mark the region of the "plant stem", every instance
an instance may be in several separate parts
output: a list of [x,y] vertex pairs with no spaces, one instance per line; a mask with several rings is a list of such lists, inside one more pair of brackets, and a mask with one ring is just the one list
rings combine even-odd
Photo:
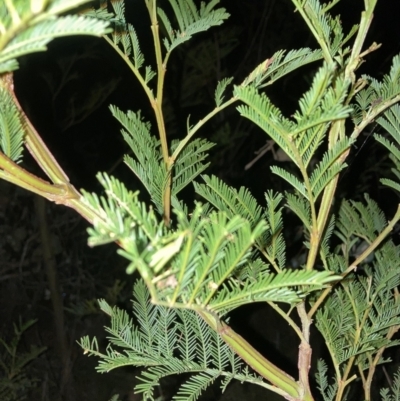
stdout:
[[172,176],[171,165],[172,163],[169,154],[168,144],[164,118],[162,109],[163,97],[163,91],[166,69],[163,60],[161,48],[161,43],[159,33],[159,26],[157,16],[156,0],[153,0],[148,6],[151,22],[151,28],[155,50],[155,54],[157,67],[157,91],[156,96],[152,103],[157,123],[158,131],[160,139],[164,163],[167,174],[167,178],[164,187],[163,199],[164,219],[166,226],[169,226],[170,222],[171,196]]
[[297,11],[299,12],[321,48],[324,56],[325,61],[329,64],[332,65],[334,61],[330,53],[328,45],[324,39],[324,35],[316,29],[316,27],[312,20],[311,10],[306,11],[308,1],[299,4],[303,1],[299,0],[292,0],[295,6]]
[[58,204],[62,204],[72,208],[88,221],[93,224],[94,219],[99,217],[91,208],[82,202],[82,196],[69,181],[68,177],[47,147],[39,135],[22,109],[14,92],[13,76],[12,73],[1,76],[0,83],[10,94],[20,113],[20,117],[25,128],[25,145],[44,173],[48,176],[52,183],[46,181],[41,178],[36,176],[29,172],[0,152],[0,178],[26,189]]
[[200,120],[199,120],[195,126],[190,129],[185,138],[181,140],[171,157],[171,162],[174,163],[180,153],[190,140],[193,136],[204,124],[221,111],[227,107],[234,103],[238,100],[236,97],[232,97],[232,98],[222,104],[218,107],[214,108],[213,110]]
[[302,332],[303,336],[299,348],[298,359],[299,381],[298,381],[302,398],[304,400],[307,396],[312,397],[309,382],[309,372],[311,364],[311,358],[312,350],[309,343],[310,335],[310,328],[312,321],[307,314],[305,307],[305,303],[301,302],[297,307],[298,314],[300,318],[302,325]]
[[[329,217],[335,194],[339,176],[334,177],[324,190],[318,215],[317,226],[313,228],[310,238],[310,251],[307,260],[307,269],[311,269],[314,265],[318,253],[317,253],[322,235],[324,231]],[[376,4],[376,0],[367,0],[365,3],[366,10],[362,13],[360,25],[350,58],[345,71],[345,76],[350,84],[351,81],[353,88],[355,84],[355,78],[354,73],[360,63],[360,55],[373,15],[373,10]],[[338,120],[333,123],[329,135],[329,148],[332,148],[337,142],[339,138],[344,136],[345,132],[345,120]],[[298,4],[297,0],[293,0],[306,21],[310,28],[312,24],[303,10]],[[338,162],[343,163],[350,151],[350,148],[339,158]],[[322,38],[319,42],[324,53],[326,52]],[[356,131],[356,129],[350,137],[355,138],[361,131],[357,132],[357,135],[353,135]],[[347,104],[351,101],[352,97],[347,98]],[[329,61],[326,57],[326,61]]]
[[289,325],[291,326],[298,336],[301,341],[305,339],[303,334],[300,328],[287,313],[280,308],[275,302],[269,301],[266,303],[271,306],[282,318],[286,320]]
[[[313,401],[313,397],[310,393],[300,394],[300,388],[298,383],[290,376],[269,361],[256,350],[244,339],[227,325],[210,313],[203,311],[197,311],[200,315],[221,337],[244,361],[263,377],[269,381],[275,386],[286,393],[285,398],[291,401]],[[281,390],[278,394],[282,394]]]
[[376,5],[377,0],[365,0],[365,9],[361,15],[361,19],[354,45],[352,46],[352,50],[351,55],[346,68],[345,74],[346,78],[354,84],[355,82],[355,78],[354,73],[360,64],[360,54],[365,41],[366,36],[369,30],[373,17],[373,12]]

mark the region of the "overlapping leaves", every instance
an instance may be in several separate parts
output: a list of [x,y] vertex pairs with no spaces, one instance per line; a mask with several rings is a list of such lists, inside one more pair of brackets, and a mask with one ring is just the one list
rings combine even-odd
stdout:
[[[98,176],[105,190],[106,196],[100,198],[96,195],[85,193],[85,202],[92,207],[99,217],[90,231],[89,244],[94,245],[115,241],[121,245],[120,253],[130,261],[128,272],[137,269],[146,281],[154,301],[170,306],[193,309],[204,308],[219,314],[224,314],[236,307],[251,302],[268,300],[293,304],[300,301],[308,292],[322,288],[339,277],[333,276],[329,272],[280,270],[278,274],[272,274],[266,264],[254,258],[255,244],[267,229],[266,221],[261,220],[255,224],[237,214],[228,214],[222,211],[215,211],[197,204],[189,219],[183,206],[175,210],[176,224],[174,229],[167,229],[161,221],[161,217],[138,200],[138,194],[127,190],[124,185],[114,178],[104,174]],[[267,252],[281,265],[285,259],[272,241]]]
[[321,160],[313,169],[310,175],[310,163],[323,142],[327,132],[333,121],[345,118],[350,114],[351,108],[344,104],[347,90],[347,85],[342,78],[334,78],[334,68],[324,65],[315,75],[312,86],[299,101],[299,109],[294,115],[294,120],[284,117],[279,109],[271,103],[265,93],[259,93],[253,85],[236,87],[234,94],[246,104],[238,107],[239,112],[256,124],[266,132],[299,168],[302,178],[275,165],[270,169],[285,180],[303,197],[309,202],[314,202],[333,178],[346,166],[340,157],[351,145],[353,140],[345,137],[338,141],[329,150],[325,151]]
[[[169,175],[172,174],[172,194],[175,196],[207,168],[208,163],[204,163],[208,150],[214,145],[206,140],[202,139],[196,139],[190,142],[180,153],[173,166],[173,171],[167,171],[162,157],[160,141],[150,133],[151,127],[150,123],[144,121],[140,112],[136,113],[129,111],[126,114],[114,106],[110,107],[113,116],[123,125],[122,134],[124,139],[129,146],[134,157],[126,155],[123,160],[140,180],[150,195],[158,211],[162,214],[164,195]],[[178,144],[177,142],[173,142],[171,148],[172,152]]]
[[111,325],[105,329],[109,334],[110,347],[108,346],[105,353],[100,352],[96,339],[90,340],[88,336],[81,340],[81,345],[86,353],[100,357],[100,361],[97,370],[102,373],[123,366],[143,367],[144,369],[138,378],[140,382],[135,386],[135,392],[143,394],[144,399],[154,399],[154,390],[159,384],[160,379],[170,375],[186,373],[191,376],[181,386],[174,398],[179,401],[196,400],[202,391],[215,381],[219,377],[223,378],[224,388],[233,379],[264,385],[263,379],[249,372],[248,368],[212,328],[210,328],[194,311],[175,309],[154,305],[150,301],[150,296],[143,282],[139,280],[134,287],[133,312],[137,323],[124,311],[116,307],[109,306],[104,300],[100,301],[101,309],[111,317]]
[[[372,361],[376,358],[375,364],[384,362],[381,358],[381,350],[396,345],[400,342],[391,340],[392,335],[400,325],[400,304],[398,298],[395,294],[397,286],[400,284],[399,265],[400,248],[389,241],[380,250],[375,253],[375,261],[371,267],[366,267],[363,275],[352,274],[349,279],[344,280],[341,284],[327,300],[324,306],[317,314],[316,324],[324,337],[334,364],[342,372],[349,369],[353,363],[357,365],[361,371],[370,367]],[[338,309],[342,313],[337,313]]]
[[356,103],[354,106],[353,120],[355,125],[359,125],[363,120],[371,120],[376,116],[383,111],[390,105],[400,101],[400,55],[396,55],[393,59],[391,68],[388,74],[385,74],[382,80],[378,80],[369,76],[365,75],[362,78],[367,87],[361,90],[355,97]]

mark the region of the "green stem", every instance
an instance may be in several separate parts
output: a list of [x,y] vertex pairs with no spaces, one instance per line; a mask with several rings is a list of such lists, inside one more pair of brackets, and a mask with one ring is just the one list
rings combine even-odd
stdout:
[[361,15],[361,19],[357,35],[354,43],[349,61],[348,61],[345,73],[346,78],[350,80],[354,85],[355,81],[354,73],[360,64],[360,54],[365,41],[366,36],[369,30],[373,17],[373,12],[376,5],[377,0],[365,0],[365,9]]
[[298,336],[301,341],[305,340],[304,339],[304,336],[300,328],[287,313],[283,310],[275,303],[271,301],[267,301],[268,305],[270,305],[282,318],[286,320],[287,323],[291,326]]
[[69,181],[69,178],[58,163],[41,138],[22,109],[14,92],[13,77],[11,73],[1,77],[0,83],[11,95],[15,104],[19,110],[21,119],[25,128],[25,145],[42,170],[53,183],[46,181],[29,172],[0,152],[0,178],[30,191],[58,204],[62,204],[75,210],[88,221],[92,223],[94,219],[99,217],[90,207],[82,202],[82,196]]
[[263,377],[277,387],[286,393],[285,398],[294,401],[296,400],[313,401],[312,395],[308,393],[301,397],[299,385],[294,379],[269,361],[256,350],[244,339],[227,325],[210,313],[203,311],[197,311],[200,315],[221,337],[235,352],[239,356],[253,369]]
[[[318,215],[316,227],[313,227],[310,239],[310,251],[307,260],[307,269],[311,269],[314,265],[317,256],[321,238],[329,217],[335,194],[339,176],[338,174],[327,186],[324,190]],[[365,6],[366,10],[362,13],[360,25],[350,58],[346,68],[345,75],[350,83],[355,84],[354,71],[358,68],[360,60],[360,55],[372,18],[372,13],[377,0],[367,0]],[[345,131],[344,120],[340,120],[333,123],[329,136],[329,148],[333,147],[341,136],[344,136]],[[298,9],[302,14],[309,26],[312,25],[302,8],[297,5]],[[339,161],[344,162],[348,155],[350,150],[347,150],[341,157]],[[352,138],[355,138],[365,126],[359,127],[357,134],[353,133]],[[325,55],[324,41],[321,38],[320,45]],[[348,98],[347,103],[352,99]]]
[[238,100],[236,97],[232,97],[232,98],[222,104],[214,109],[204,117],[191,129],[189,131],[185,138],[181,140],[171,157],[171,162],[174,163],[180,153],[196,132],[209,120],[214,116],[227,107],[234,103]]
[[[162,109],[164,84],[166,69],[166,65],[163,60],[161,48],[161,43],[159,33],[159,26],[157,16],[156,0],[153,0],[148,6],[151,22],[151,29],[153,36],[153,40],[155,48],[155,53],[157,68],[157,90],[156,97],[152,103],[153,108],[155,113],[161,145],[163,158],[167,175],[167,179],[165,183],[163,197],[164,219],[165,223],[168,227],[170,223],[171,203],[172,171],[172,162],[169,156],[169,152],[164,117]],[[168,54],[167,56],[165,62],[168,60]]]
[[141,85],[145,92],[151,104],[155,101],[153,93],[147,84],[139,71],[132,63],[129,59],[119,47],[106,35],[102,36],[106,41],[117,53],[121,58],[123,60],[124,60],[127,65]]
[[328,45],[324,39],[323,33],[319,30],[318,30],[313,22],[309,12],[306,11],[307,1],[300,4],[302,0],[292,0],[295,6],[297,11],[299,12],[321,48],[326,62],[331,65],[334,63],[333,59],[330,53]]

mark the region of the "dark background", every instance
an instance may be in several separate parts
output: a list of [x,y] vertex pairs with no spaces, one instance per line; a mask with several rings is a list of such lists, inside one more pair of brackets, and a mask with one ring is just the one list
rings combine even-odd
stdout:
[[[88,307],[87,301],[100,296],[127,308],[134,277],[125,275],[125,260],[116,256],[114,245],[93,249],[87,247],[86,223],[72,211],[48,204],[47,209],[65,312],[65,324],[69,345],[71,372],[67,385],[60,385],[62,366],[57,349],[53,327],[54,314],[49,298],[49,289],[44,268],[34,199],[29,193],[1,182],[0,187],[0,233],[2,237],[0,276],[0,326],[2,338],[12,338],[12,325],[20,316],[23,321],[34,318],[39,320],[22,339],[22,348],[35,344],[49,347],[48,351],[30,365],[26,372],[30,380],[39,379],[36,388],[25,390],[31,400],[107,400],[115,393],[120,393],[125,400],[137,400],[131,390],[134,384],[135,370],[125,369],[101,376],[94,372],[95,361],[82,356],[82,351],[74,342],[83,335],[95,334],[104,339],[103,325],[108,323],[106,318]],[[20,60],[20,68],[15,74],[16,92],[24,109],[42,137],[77,188],[100,191],[94,175],[101,170],[120,177],[131,189],[143,189],[123,163],[121,156],[128,150],[119,132],[120,128],[107,108],[111,103],[123,110],[142,110],[143,115],[154,124],[152,111],[142,90],[126,66],[103,39],[82,37],[54,40],[47,52],[28,56]],[[257,65],[280,49],[316,48],[316,43],[289,0],[221,0],[231,16],[227,23],[196,36],[186,44],[175,50],[168,64],[165,105],[169,138],[183,138],[188,117],[194,122],[211,110],[217,81],[233,75],[237,84]],[[285,189],[281,181],[271,175],[269,168],[275,162],[269,152],[249,169],[244,169],[268,138],[253,125],[240,118],[234,107],[224,111],[201,129],[200,135],[217,143],[210,156],[212,163],[208,173],[214,173],[233,186],[247,185],[260,200],[268,188]],[[366,190],[382,204],[389,215],[397,201],[395,196],[381,187],[378,180],[388,166],[380,149],[368,135],[361,136],[350,158],[353,173],[345,173],[341,182],[341,196],[357,199]],[[378,51],[368,56],[359,71],[379,78],[389,70],[392,57],[400,52],[400,2],[396,0],[380,0],[366,46],[375,41],[384,45]],[[295,364],[290,350],[285,349],[289,338],[280,338],[279,329],[272,336],[268,327],[279,327],[279,321],[269,319],[267,325],[261,317],[265,311],[261,306],[241,310],[232,319],[234,326],[251,340],[276,363],[294,372]],[[300,69],[266,90],[269,97],[288,115],[294,113],[298,98],[308,87],[317,64]],[[126,0],[127,18],[137,29],[147,64],[153,63],[153,49],[144,1]],[[343,24],[347,29],[359,21],[363,0],[343,0],[335,10],[342,15]],[[42,175],[27,152],[24,161],[24,166],[35,174]],[[162,384],[163,394],[167,400],[174,390],[176,383],[172,380]],[[293,239],[298,223],[293,223],[287,235]],[[260,397],[247,388],[247,400]],[[294,257],[301,246],[293,242]],[[189,189],[185,196],[192,197]]]

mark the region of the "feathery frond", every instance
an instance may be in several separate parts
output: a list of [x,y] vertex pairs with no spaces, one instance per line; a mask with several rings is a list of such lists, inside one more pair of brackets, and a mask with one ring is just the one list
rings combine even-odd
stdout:
[[277,166],[271,166],[271,171],[275,174],[279,176],[289,183],[294,189],[306,199],[309,201],[311,201],[308,194],[305,186],[296,176],[282,168]]
[[318,386],[318,388],[322,396],[324,401],[333,401],[336,395],[338,387],[336,380],[333,384],[329,385],[327,376],[328,368],[327,364],[320,358],[317,363],[317,368],[316,379]]
[[[384,128],[394,141],[394,142],[389,140],[383,136],[378,134],[374,134],[374,138],[384,146],[387,148],[390,153],[390,157],[396,166],[391,170],[399,181],[400,179],[400,132],[400,108],[399,104],[396,104],[385,112],[383,117],[381,117],[377,120],[378,124]],[[389,186],[398,191],[400,191],[400,183],[394,181],[390,179],[385,178],[380,180],[385,185]]]
[[144,260],[150,251],[154,251],[150,244],[158,239],[163,230],[163,225],[159,222],[158,218],[152,209],[148,210],[145,204],[138,201],[138,192],[129,191],[121,182],[112,177],[110,177],[104,173],[96,175],[105,190],[105,196],[100,197],[94,194],[83,192],[84,198],[84,202],[96,212],[99,218],[94,221],[94,227],[89,229],[89,245],[94,246],[119,240],[125,252],[120,251],[125,256],[134,259],[135,263],[128,268],[128,272],[132,272],[137,266],[145,266]]
[[301,10],[302,15],[314,36],[320,44],[324,52],[324,57],[326,61],[333,60],[343,48],[344,46],[358,30],[358,26],[354,25],[346,36],[343,31],[340,16],[334,17],[327,11],[333,6],[334,2],[327,4],[323,4],[318,0],[307,0],[307,2],[296,0],[294,2],[298,10]]
[[218,83],[215,93],[215,99],[216,105],[217,107],[221,106],[222,103],[224,98],[224,93],[228,85],[232,82],[233,78],[225,78],[219,82]]
[[[396,289],[400,282],[400,278],[398,273],[399,265],[400,248],[388,240],[375,254],[375,260],[373,266],[365,268],[365,275],[359,275],[353,274],[337,288],[332,296],[328,298],[322,309],[317,312],[317,327],[323,335],[335,366],[344,371],[347,363],[353,363],[350,358],[354,357],[354,362],[361,371],[369,368],[371,362],[378,353],[390,346],[397,345],[399,341],[390,340],[388,334],[392,327],[400,327],[400,305],[395,295]],[[336,312],[340,310],[340,315]],[[380,362],[384,362],[383,358]]]
[[335,220],[335,216],[332,214],[329,221],[327,225],[321,241],[320,252],[321,258],[324,265],[325,269],[337,272],[339,270],[329,268],[326,260],[329,255],[330,257],[330,240],[332,235],[334,231],[336,221]]
[[0,151],[16,163],[20,162],[22,157],[24,136],[24,131],[19,111],[16,106],[9,92],[4,88],[0,87]]
[[261,207],[256,200],[246,188],[242,187],[238,190],[229,186],[215,176],[211,176],[203,175],[202,177],[206,184],[200,184],[194,181],[194,187],[196,192],[211,204],[218,210],[226,213],[228,217],[232,217],[238,215],[246,219],[250,222],[252,227],[255,227],[262,219],[263,212]]
[[24,322],[20,321],[14,324],[14,332],[12,338],[8,339],[2,335],[0,338],[0,370],[1,374],[0,385],[0,396],[2,400],[7,401],[22,400],[21,395],[29,391],[31,387],[34,387],[36,381],[26,370],[27,365],[40,356],[46,349],[46,347],[39,347],[35,345],[31,345],[27,347],[23,340],[28,329],[35,324],[36,320],[31,320]]
[[361,121],[372,116],[376,115],[377,112],[386,110],[382,107],[386,104],[389,106],[397,99],[397,103],[400,99],[400,54],[394,57],[392,63],[389,73],[385,75],[381,81],[366,75],[361,76],[365,83],[369,84],[366,88],[361,90],[355,97],[356,105],[353,115],[353,120],[356,125],[360,124]]
[[139,179],[145,187],[151,197],[159,212],[162,213],[163,207],[163,194],[167,179],[167,172],[162,159],[160,148],[160,141],[150,134],[151,125],[147,122],[144,122],[140,112],[136,113],[129,111],[126,114],[114,106],[109,106],[114,117],[121,123],[124,128],[121,132],[125,140],[130,147],[136,159],[136,160],[126,154],[124,161]]
[[337,280],[339,276],[331,276],[331,272],[323,272],[299,270],[282,270],[276,274],[267,273],[265,268],[263,274],[258,277],[256,282],[251,278],[239,282],[233,279],[229,280],[218,293],[216,297],[210,304],[212,310],[222,315],[239,306],[255,302],[264,302],[268,301],[277,302],[282,302],[294,305],[300,302],[308,293],[324,288],[329,282]]
[[[172,194],[176,195],[189,184],[193,182],[195,178],[199,176],[209,165],[209,163],[204,164],[203,162],[207,156],[206,152],[214,146],[214,144],[203,139],[196,138],[188,143],[179,155],[173,166],[172,177]],[[179,141],[174,141],[171,145],[171,154],[179,144]]]
[[260,248],[265,251],[268,260],[278,272],[286,267],[286,245],[283,234],[282,208],[280,205],[283,198],[282,194],[271,191],[267,191],[265,194],[267,205],[265,217],[268,224],[267,235],[262,238],[263,242],[260,244]]
[[97,343],[87,337],[82,338],[80,344],[86,353],[101,358],[97,367],[98,372],[106,372],[121,366],[135,366],[144,368],[139,377],[140,384],[136,384],[135,391],[143,394],[144,399],[154,399],[154,389],[158,384],[161,378],[171,375],[186,373],[190,374],[190,378],[182,384],[175,398],[179,400],[187,399],[196,400],[202,391],[218,377],[227,377],[264,385],[262,379],[250,372],[236,355],[214,330],[210,327],[193,311],[174,309],[152,304],[146,287],[142,281],[138,281],[134,286],[133,313],[138,324],[134,324],[132,318],[124,311],[116,307],[110,307],[104,300],[100,301],[100,308],[111,317],[111,326],[106,328],[109,335],[110,344],[107,348],[105,354],[99,351]]
[[262,88],[271,85],[279,79],[302,66],[318,60],[322,58],[322,54],[321,50],[312,50],[308,48],[303,48],[296,50],[292,50],[286,53],[286,50],[280,50],[274,53],[272,57],[264,61],[253,70],[245,79],[240,86],[246,86],[251,84],[257,88]]
[[179,45],[190,39],[194,34],[208,30],[211,27],[221,25],[223,21],[229,17],[229,15],[224,8],[214,8],[219,2],[219,0],[213,0],[208,3],[202,2],[199,10],[193,0],[169,0],[179,27],[179,29],[174,29],[166,13],[160,8],[157,9],[157,13],[165,28],[169,38],[165,38],[163,42],[167,51],[170,52]]
[[343,140],[338,140],[332,148],[325,152],[320,161],[313,171],[310,178],[310,182],[314,200],[316,200],[332,179],[343,169],[348,165],[338,160],[343,153],[349,149],[353,142],[354,141],[348,138],[344,138]]
[[[306,293],[325,287],[330,281],[339,279],[328,272],[314,272],[282,270],[275,275],[266,272],[266,267],[258,268],[259,275],[256,280],[248,274],[248,279],[237,281],[234,277],[236,272],[243,271],[243,267],[250,263],[254,246],[266,230],[267,226],[263,218],[255,224],[238,215],[212,211],[205,214],[201,205],[197,204],[189,220],[181,206],[175,211],[177,220],[175,230],[167,231],[152,210],[148,211],[137,199],[137,194],[127,190],[118,180],[104,174],[98,176],[107,196],[100,198],[95,195],[84,193],[85,202],[97,213],[99,219],[94,221],[94,227],[89,230],[89,244],[96,245],[117,240],[123,249],[118,252],[131,262],[127,270],[129,274],[137,268],[150,286],[154,302],[171,307],[194,309],[205,309],[214,313],[223,314],[241,305],[257,301],[271,300],[277,302],[297,303]],[[275,237],[266,249],[271,259],[278,259],[278,264],[282,269],[284,262],[284,243],[279,233],[270,233]],[[279,222],[270,221],[279,229]]]
[[291,133],[295,128],[295,123],[285,118],[277,107],[273,105],[267,96],[263,93],[258,93],[257,89],[250,85],[246,87],[239,86],[235,86],[233,95],[246,104],[238,106],[237,109],[241,115],[252,121],[267,133],[277,144],[282,149],[283,149],[294,163],[298,164],[298,156],[294,153],[294,149],[290,144],[292,137]]
[[315,76],[311,87],[303,96],[299,102],[300,110],[295,113],[294,117],[297,122],[297,127],[292,133],[295,137],[302,132],[322,124],[328,124],[336,120],[348,117],[353,108],[343,104],[347,94],[348,83],[342,77],[336,78],[334,86],[332,86],[332,81],[335,72],[334,68],[324,65],[319,70]]
[[256,227],[261,221],[266,221],[268,225],[266,230],[257,240],[255,245],[261,250],[265,251],[269,255],[269,260],[275,267],[275,261],[281,269],[285,267],[285,246],[282,231],[282,218],[281,211],[278,206],[282,199],[282,195],[274,194],[270,191],[266,194],[267,208],[265,212],[250,193],[250,192],[243,187],[238,190],[228,186],[216,177],[203,176],[205,184],[194,183],[195,191],[218,210],[226,213],[228,217],[241,216],[250,222],[252,228]]
[[[107,7],[107,2],[101,2],[98,8],[85,13],[88,15],[93,16],[99,19],[103,19],[113,24],[113,30],[110,35],[112,42],[116,48],[118,45],[127,60],[132,63],[138,75],[140,75],[139,69],[145,64],[145,57],[141,50],[140,43],[136,30],[131,24],[126,22],[125,13],[125,0],[114,0],[110,2],[114,13],[109,13]],[[146,83],[150,81],[156,74],[150,66],[146,66],[145,69],[144,74],[141,74],[145,82]]]
[[286,193],[286,199],[287,205],[300,219],[304,225],[306,230],[312,225],[311,219],[311,211],[310,204],[305,197],[301,196],[300,193],[296,193],[292,194],[290,193]]
[[400,369],[398,369],[394,375],[392,383],[391,388],[382,388],[380,392],[381,398],[382,396],[382,401],[399,401],[400,399]]
[[382,210],[380,210],[376,202],[370,199],[368,195],[365,195],[366,205],[359,202],[343,200],[339,212],[336,222],[336,227],[335,234],[340,238],[344,245],[349,250],[359,240],[365,240],[368,244],[372,243],[377,236],[386,226],[386,220]]

